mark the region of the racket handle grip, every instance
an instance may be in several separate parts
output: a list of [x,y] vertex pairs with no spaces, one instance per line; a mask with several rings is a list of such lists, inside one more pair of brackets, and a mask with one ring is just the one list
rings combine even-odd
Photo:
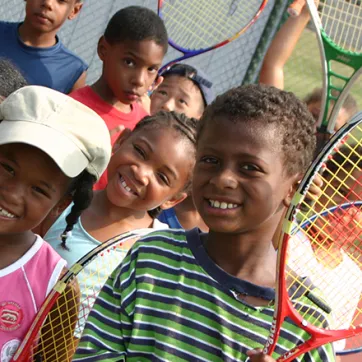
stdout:
[[294,0],[294,2],[288,7],[287,11],[291,17],[295,17],[299,16],[303,8],[306,4],[306,1],[304,0]]

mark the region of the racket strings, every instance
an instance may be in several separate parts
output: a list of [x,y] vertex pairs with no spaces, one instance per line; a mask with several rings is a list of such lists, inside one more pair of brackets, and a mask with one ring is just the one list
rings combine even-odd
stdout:
[[36,355],[41,356],[42,362],[51,361],[70,361],[72,356],[75,352],[80,338],[83,331],[89,314],[102,287],[105,283],[108,277],[119,264],[127,252],[119,247],[112,246],[94,259],[79,272],[76,277],[71,280],[53,308],[48,314],[39,337],[35,342],[33,348],[32,356]]
[[231,38],[235,36],[251,22],[263,4],[263,0],[251,0],[247,2],[243,2],[239,0],[231,0],[224,2],[216,0],[202,0],[196,1],[190,0],[176,1],[168,0],[163,2],[160,14],[164,21],[170,38],[174,43],[183,48],[188,50],[205,49]]
[[336,44],[346,50],[357,53],[361,53],[362,49],[362,7],[352,0],[348,1],[344,0],[326,0],[321,3],[319,7],[319,14],[323,29],[330,39]]
[[[362,127],[358,126],[325,158],[319,169],[323,183],[320,196],[312,203],[301,195],[298,209],[295,214],[292,226],[287,225],[285,230],[290,238],[288,244],[286,277],[287,285],[295,285],[288,289],[293,306],[304,320],[318,327],[322,326],[324,321],[328,321],[328,329],[346,329],[362,327],[362,192]],[[339,348],[349,348],[362,346],[362,337],[358,336],[346,342],[342,342]],[[301,301],[300,292],[307,298]],[[300,287],[294,288],[299,281]]]

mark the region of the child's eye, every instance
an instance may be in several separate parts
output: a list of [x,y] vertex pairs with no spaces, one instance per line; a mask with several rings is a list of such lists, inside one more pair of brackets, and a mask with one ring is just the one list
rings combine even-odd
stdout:
[[246,164],[242,165],[241,169],[245,171],[245,170],[248,171],[260,171],[260,169],[256,166],[252,164]]
[[32,189],[37,193],[42,194],[44,196],[49,197],[48,193],[43,190],[42,188],[35,186]]
[[124,59],[124,63],[129,67],[133,67],[135,66],[135,62],[131,59]]
[[163,96],[167,96],[167,92],[163,90],[158,90],[157,93],[163,95]]
[[183,99],[179,99],[179,102],[182,104],[187,105],[187,102]]
[[169,185],[169,181],[166,175],[165,175],[161,173],[158,174],[158,175],[161,180],[165,185]]
[[148,68],[148,71],[152,73],[158,72],[158,67],[152,67]]
[[1,165],[5,171],[6,171],[12,175],[16,174],[15,173],[14,169],[12,167],[5,163],[1,163]]
[[134,144],[134,148],[139,155],[144,159],[146,158],[146,155],[143,149],[137,145]]
[[206,157],[203,157],[199,160],[202,162],[208,164],[217,164],[218,162],[218,160],[216,158],[207,156],[208,157],[204,156]]

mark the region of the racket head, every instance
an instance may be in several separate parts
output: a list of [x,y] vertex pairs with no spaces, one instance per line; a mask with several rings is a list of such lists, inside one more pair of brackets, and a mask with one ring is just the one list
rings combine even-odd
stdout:
[[71,267],[58,282],[46,299],[14,356],[12,361],[28,362],[36,360],[47,361],[71,361],[76,349],[88,316],[101,289],[109,276],[120,263],[127,252],[130,245],[144,235],[149,233],[154,229],[141,229],[125,233],[111,239],[92,250]]
[[326,140],[334,131],[339,111],[343,104],[351,87],[359,77],[362,72],[362,10],[357,1],[333,0],[334,1],[324,0],[320,1],[318,8],[313,0],[306,0],[316,32],[320,53],[322,66],[323,96],[321,100],[321,111],[317,125],[321,133],[327,133]]
[[[362,311],[361,305],[362,279],[362,211],[361,207],[362,189],[362,156],[360,152],[362,148],[362,111],[338,131],[324,148],[307,172],[300,184],[287,211],[283,224],[283,229],[278,249],[277,284],[274,319],[276,328],[265,351],[269,354],[273,352],[279,329],[287,315],[303,329],[307,331],[311,338],[285,356],[281,357],[278,361],[290,361],[309,350],[326,343],[341,340],[335,345],[342,353],[345,349],[358,350],[362,345]],[[320,173],[323,181],[322,194],[317,200],[311,203],[307,196],[315,176]],[[348,336],[352,338],[347,342],[342,340]]]
[[158,0],[158,14],[163,20],[167,29],[169,40],[169,44],[178,50],[187,55],[184,59],[219,47],[228,43],[236,38],[252,25],[266,6],[267,0],[251,0],[247,2],[238,0],[229,0],[225,1],[211,0]]

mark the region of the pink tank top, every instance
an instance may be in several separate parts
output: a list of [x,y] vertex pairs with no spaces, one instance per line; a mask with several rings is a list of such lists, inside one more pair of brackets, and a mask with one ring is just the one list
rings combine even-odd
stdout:
[[42,238],[38,236],[34,244],[21,258],[11,265],[5,268],[0,270],[0,362],[9,362],[21,341],[25,335],[41,305],[57,281],[66,263]]

